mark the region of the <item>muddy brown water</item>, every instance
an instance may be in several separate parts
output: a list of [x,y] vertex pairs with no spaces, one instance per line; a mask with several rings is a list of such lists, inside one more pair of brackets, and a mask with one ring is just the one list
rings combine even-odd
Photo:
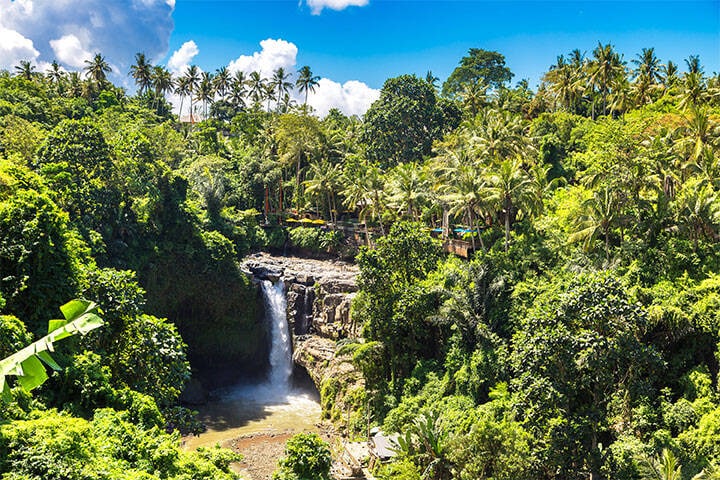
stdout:
[[261,386],[240,387],[219,393],[218,398],[198,408],[198,419],[207,426],[207,430],[198,436],[184,437],[183,442],[184,448],[191,450],[198,447],[215,445],[230,446],[230,441],[242,437],[269,435],[290,434],[305,432],[318,432],[321,418],[321,409],[317,393],[304,389],[292,390],[288,393],[275,392],[271,387]]

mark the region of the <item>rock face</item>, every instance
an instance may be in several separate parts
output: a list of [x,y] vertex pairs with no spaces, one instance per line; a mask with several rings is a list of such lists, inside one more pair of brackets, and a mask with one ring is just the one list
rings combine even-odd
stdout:
[[350,304],[357,290],[356,279],[359,271],[356,266],[345,262],[308,259],[296,257],[276,257],[263,253],[248,256],[243,264],[244,270],[257,280],[266,280],[276,281],[282,277],[287,287],[288,324],[295,338],[306,335],[316,335],[334,340],[357,335],[357,327],[352,321],[350,313]]
[[359,270],[355,265],[340,261],[318,260],[294,257],[276,257],[266,254],[255,254],[246,258],[242,268],[256,281],[284,279],[287,290],[287,316],[289,328],[293,335],[293,359],[295,364],[305,368],[320,392],[324,416],[337,422],[342,421],[349,423],[354,419],[343,418],[344,412],[359,411],[358,405],[365,397],[365,386],[361,373],[356,370],[350,354],[338,352],[337,340],[358,336],[360,327],[353,322],[350,311],[350,305],[357,291],[356,281]]

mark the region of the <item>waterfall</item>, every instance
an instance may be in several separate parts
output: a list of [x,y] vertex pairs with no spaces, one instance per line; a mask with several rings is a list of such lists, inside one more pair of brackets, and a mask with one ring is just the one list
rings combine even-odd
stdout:
[[286,315],[287,302],[284,282],[280,280],[274,284],[265,279],[262,283],[262,289],[265,302],[267,319],[271,324],[271,342],[269,384],[273,390],[284,393],[289,392],[291,385],[291,378],[293,371],[292,348]]

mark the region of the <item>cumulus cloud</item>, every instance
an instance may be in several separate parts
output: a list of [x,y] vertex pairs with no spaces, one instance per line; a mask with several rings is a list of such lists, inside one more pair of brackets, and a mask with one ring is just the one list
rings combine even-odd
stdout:
[[242,55],[229,63],[228,68],[231,72],[242,71],[249,73],[253,71],[257,71],[264,77],[270,76],[272,72],[281,67],[289,70],[295,66],[298,49],[296,45],[281,39],[269,39],[271,38],[260,41],[261,52],[255,52],[251,55]]
[[199,49],[194,41],[192,40],[186,42],[177,50],[171,56],[167,64],[168,69],[175,74],[184,72],[188,67],[195,56],[199,53]]
[[[111,78],[116,81],[128,81],[127,73],[136,52],[144,52],[152,61],[159,61],[167,52],[169,38],[174,26],[172,16],[174,0],[40,0],[0,0],[0,67],[7,67],[6,60],[20,52],[24,58],[42,64],[56,59],[70,69],[81,68],[88,54],[101,53],[114,68]],[[7,38],[13,39],[13,43],[8,43]],[[22,43],[22,37],[30,42]],[[12,35],[7,32],[13,31],[18,35]]]
[[338,11],[342,10],[350,6],[355,6],[359,7],[366,6],[369,2],[369,0],[306,0],[307,5],[310,7],[313,15],[319,15],[325,7],[327,8]]
[[35,63],[40,53],[34,46],[33,41],[25,37],[17,31],[0,26],[0,68],[9,69],[16,65],[22,60],[27,60]]
[[92,55],[89,51],[84,48],[79,38],[72,34],[67,34],[58,39],[50,40],[50,44],[57,60],[71,67],[79,69],[83,68],[86,61],[91,59]]
[[356,80],[348,81],[343,84],[336,82],[326,78],[322,78],[316,88],[315,92],[308,95],[308,103],[316,111],[319,116],[324,116],[333,108],[337,108],[347,115],[363,115],[374,101],[379,98],[380,91],[369,87],[364,83]]
[[[341,84],[327,78],[322,78],[314,92],[308,95],[308,103],[320,117],[325,116],[331,108],[337,108],[347,115],[362,115],[379,96],[379,90],[372,89],[364,83],[356,80],[352,80]],[[231,72],[242,71],[248,74],[256,70],[265,78],[269,78],[276,69],[281,67],[293,75],[292,80],[296,79],[298,47],[294,43],[281,39],[266,39],[260,42],[261,49],[249,55],[242,55],[229,63],[228,68]],[[295,100],[299,103],[304,102],[304,95],[294,91]]]

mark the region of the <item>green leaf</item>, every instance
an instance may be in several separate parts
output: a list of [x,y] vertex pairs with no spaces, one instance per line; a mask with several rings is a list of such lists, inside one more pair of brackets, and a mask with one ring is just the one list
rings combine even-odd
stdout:
[[63,314],[68,321],[71,321],[77,318],[84,313],[90,310],[94,307],[93,303],[86,300],[75,299],[67,303],[60,307],[60,309]]
[[21,362],[22,365],[23,375],[18,377],[18,382],[25,390],[29,391],[41,385],[48,377],[45,368],[38,358],[34,355]]
[[48,333],[50,333],[59,328],[60,328],[66,324],[67,324],[67,320],[62,320],[56,319],[54,320],[50,320],[48,323]]
[[54,360],[47,351],[41,351],[36,354],[38,358],[39,358],[46,364],[54,370],[56,371],[60,371],[61,367]]
[[53,342],[79,333],[84,334],[103,325],[102,319],[96,314],[97,308],[94,303],[83,300],[74,300],[62,306],[61,311],[68,321],[58,320],[51,320],[48,324],[49,334],[6,358],[0,361],[0,379],[4,400],[8,386],[5,378],[9,375],[17,375],[19,385],[27,390],[31,390],[42,384],[48,378],[43,362],[55,370],[59,370],[60,366],[53,360],[48,351],[53,351]]

